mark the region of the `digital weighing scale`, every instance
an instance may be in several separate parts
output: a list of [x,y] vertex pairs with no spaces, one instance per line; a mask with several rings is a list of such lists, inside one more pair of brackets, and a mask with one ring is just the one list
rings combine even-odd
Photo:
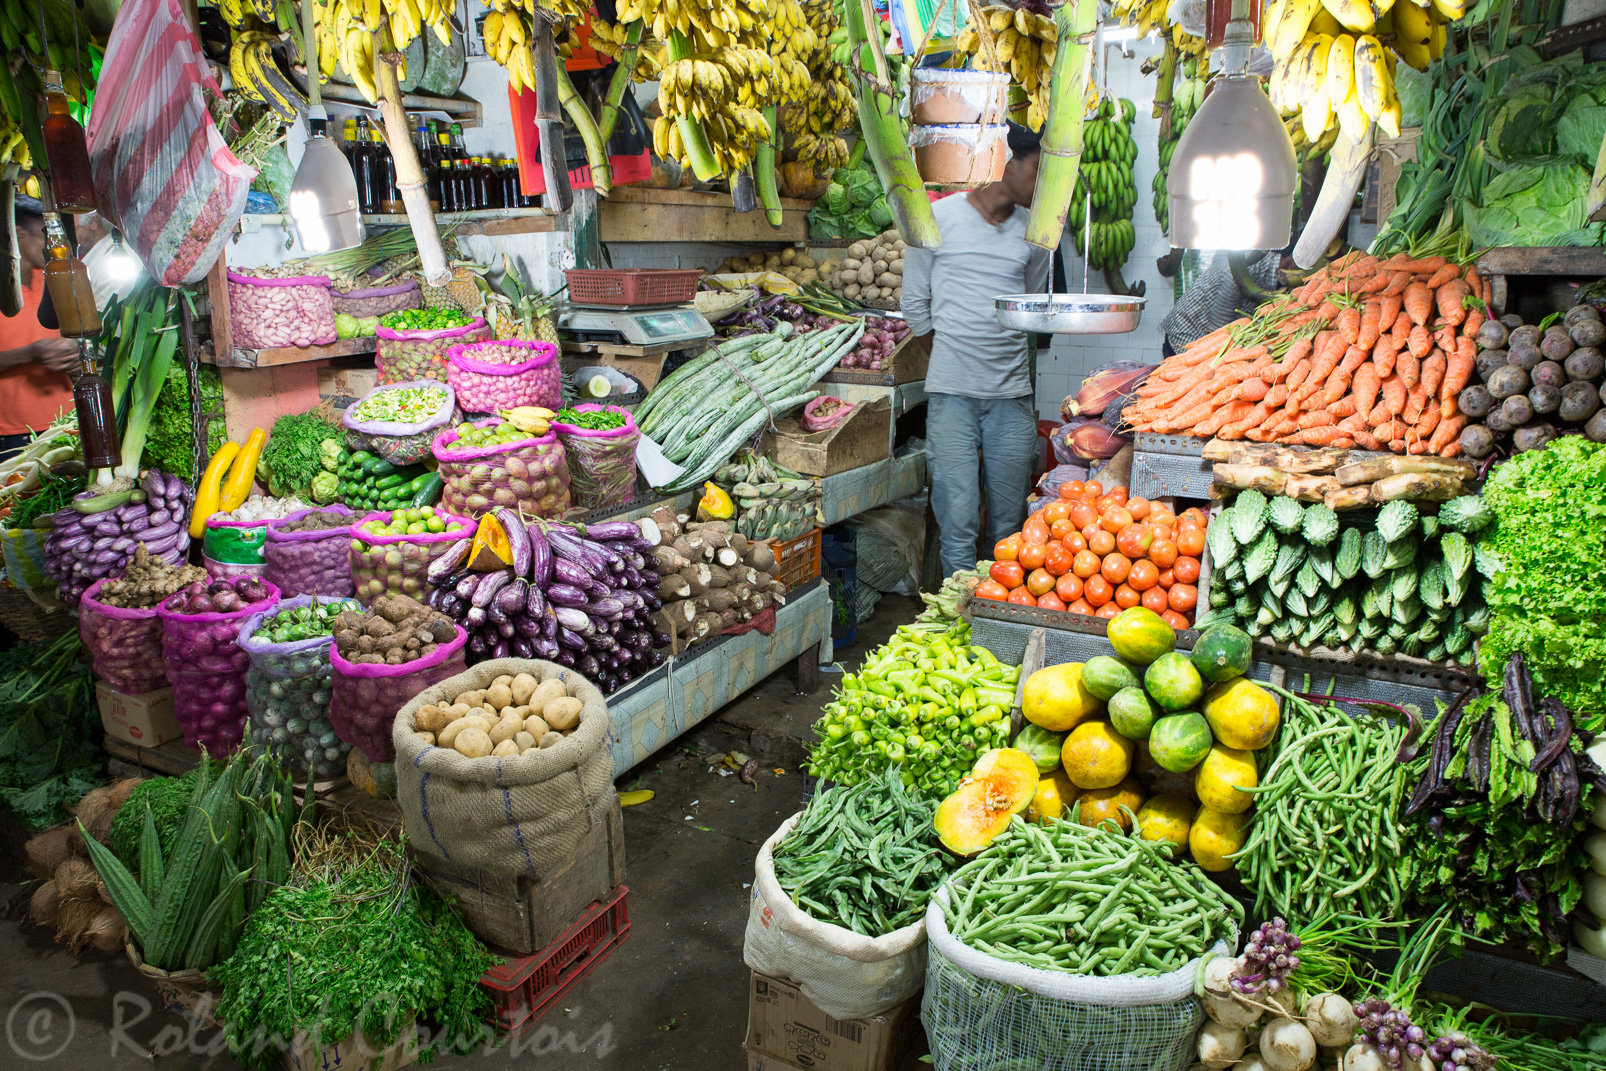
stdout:
[[715,333],[712,325],[692,304],[679,305],[618,307],[602,306],[568,305],[558,318],[558,328],[581,342],[620,342],[640,346],[658,346],[710,338]]

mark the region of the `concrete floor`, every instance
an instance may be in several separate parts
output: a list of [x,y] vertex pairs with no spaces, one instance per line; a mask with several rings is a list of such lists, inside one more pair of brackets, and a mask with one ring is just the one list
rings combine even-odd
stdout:
[[[433,1065],[448,1071],[510,1063],[556,1069],[617,1068],[638,1071],[743,1069],[749,974],[741,955],[756,848],[799,806],[805,781],[799,769],[819,706],[828,700],[836,674],[821,672],[818,694],[799,696],[790,673],[782,671],[618,781],[619,789],[652,789],[655,799],[625,811],[631,935],[543,1017],[537,1029],[515,1043],[474,1057],[440,1059]],[[120,956],[73,956],[25,922],[18,924],[29,890],[15,864],[1,862],[0,903],[12,905],[0,927],[0,1012],[6,1033],[0,1068],[149,1068],[230,1071],[238,1066],[213,1034],[188,1035],[167,1012],[147,1012],[155,990]],[[920,609],[918,600],[887,596],[838,661],[848,669]],[[753,786],[714,771],[713,763],[733,748],[761,759],[765,767]]]

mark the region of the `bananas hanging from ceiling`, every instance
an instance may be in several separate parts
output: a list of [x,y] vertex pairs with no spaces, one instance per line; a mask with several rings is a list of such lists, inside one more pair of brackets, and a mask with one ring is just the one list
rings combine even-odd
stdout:
[[[1082,156],[1075,191],[1071,199],[1068,222],[1077,250],[1086,249],[1090,267],[1105,271],[1118,271],[1125,263],[1136,241],[1132,215],[1137,196],[1134,169],[1137,147],[1131,133],[1137,109],[1131,100],[1103,97],[1092,116],[1084,121]],[[1083,234],[1088,214],[1087,201],[1091,193],[1091,245]]]
[[[592,48],[601,55],[617,61],[625,48],[630,28],[627,24],[610,22],[593,12],[590,23],[590,43]],[[659,62],[661,54],[661,43],[649,44],[644,38],[636,54],[635,64],[632,70],[632,80],[638,84],[657,80],[661,72]]]
[[1111,14],[1121,26],[1137,28],[1140,38],[1156,33],[1168,37],[1181,55],[1187,57],[1202,57],[1208,55],[1204,39],[1185,32],[1180,25],[1170,22],[1168,14],[1171,0],[1114,0],[1111,6]]
[[32,169],[32,156],[21,128],[8,114],[0,113],[0,166],[12,164],[16,164],[21,171],[28,171]]
[[280,68],[272,49],[279,39],[274,35],[256,28],[233,32],[229,56],[229,69],[234,85],[246,98],[268,106],[285,122],[294,121],[309,105],[298,88]]
[[1210,77],[1208,55],[1188,56],[1178,66],[1177,79],[1172,89],[1169,134],[1158,141],[1158,169],[1151,185],[1153,214],[1164,233],[1169,231],[1169,205],[1168,178],[1170,162],[1177,144],[1204,99],[1205,89]]
[[1033,130],[1041,130],[1046,114],[1052,65],[1057,52],[1057,31],[1053,18],[1021,8],[996,5],[980,9],[984,20],[959,34],[955,42],[955,51],[972,55],[975,69],[1008,71],[1014,83],[1024,91],[1028,103],[1025,109],[1024,124]]
[[812,37],[811,47],[792,50],[806,66],[809,80],[803,99],[782,109],[779,121],[784,132],[791,136],[791,151],[795,159],[821,172],[827,173],[845,165],[850,157],[847,142],[838,134],[852,127],[857,120],[857,106],[853,88],[847,80],[844,66],[834,59],[832,37],[840,28],[840,18],[830,0],[807,0],[800,9]]
[[395,48],[401,52],[427,28],[444,44],[451,44],[450,20],[455,7],[450,0],[314,0],[317,25],[316,55],[320,71],[326,79],[332,76],[338,62],[370,103],[377,102],[378,94],[374,79],[375,50],[373,33],[383,26],[388,26]]
[[1267,91],[1281,115],[1296,117],[1302,139],[1312,152],[1340,129],[1358,139],[1374,121],[1388,137],[1398,137],[1402,110],[1394,84],[1394,73],[1399,60],[1421,71],[1444,53],[1448,24],[1465,15],[1465,0],[1404,0],[1270,0],[1262,19],[1262,43],[1272,54],[1276,64]]

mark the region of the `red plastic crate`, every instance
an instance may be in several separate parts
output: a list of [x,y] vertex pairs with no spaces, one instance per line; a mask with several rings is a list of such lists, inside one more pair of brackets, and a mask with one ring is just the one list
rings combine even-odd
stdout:
[[816,528],[799,536],[787,540],[773,539],[768,541],[777,563],[776,579],[785,585],[789,593],[821,576],[822,529]]
[[516,1035],[534,1024],[551,1004],[606,957],[628,936],[630,925],[626,902],[628,887],[620,886],[604,901],[595,902],[565,933],[535,955],[509,959],[504,965],[488,969],[479,980],[496,1005],[491,1021],[498,1031]]
[[571,303],[614,305],[622,306],[680,304],[692,301],[702,273],[700,269],[571,269],[565,271],[569,289],[569,299]]

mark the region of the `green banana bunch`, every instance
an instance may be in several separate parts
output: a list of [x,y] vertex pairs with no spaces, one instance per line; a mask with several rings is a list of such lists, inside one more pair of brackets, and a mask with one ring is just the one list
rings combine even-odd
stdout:
[[[1118,270],[1125,262],[1136,241],[1131,217],[1137,198],[1134,171],[1137,147],[1131,133],[1137,109],[1131,100],[1103,98],[1094,115],[1083,122],[1084,146],[1069,221],[1077,248],[1088,246],[1089,267],[1102,270]],[[1092,230],[1085,234],[1087,219],[1086,202],[1092,200]]]
[[1188,57],[1181,65],[1179,78],[1173,89],[1169,137],[1161,140],[1158,146],[1158,170],[1151,185],[1154,216],[1164,233],[1169,230],[1169,198],[1167,186],[1169,165],[1177,143],[1201,104],[1209,75],[1207,63],[1195,57]]

